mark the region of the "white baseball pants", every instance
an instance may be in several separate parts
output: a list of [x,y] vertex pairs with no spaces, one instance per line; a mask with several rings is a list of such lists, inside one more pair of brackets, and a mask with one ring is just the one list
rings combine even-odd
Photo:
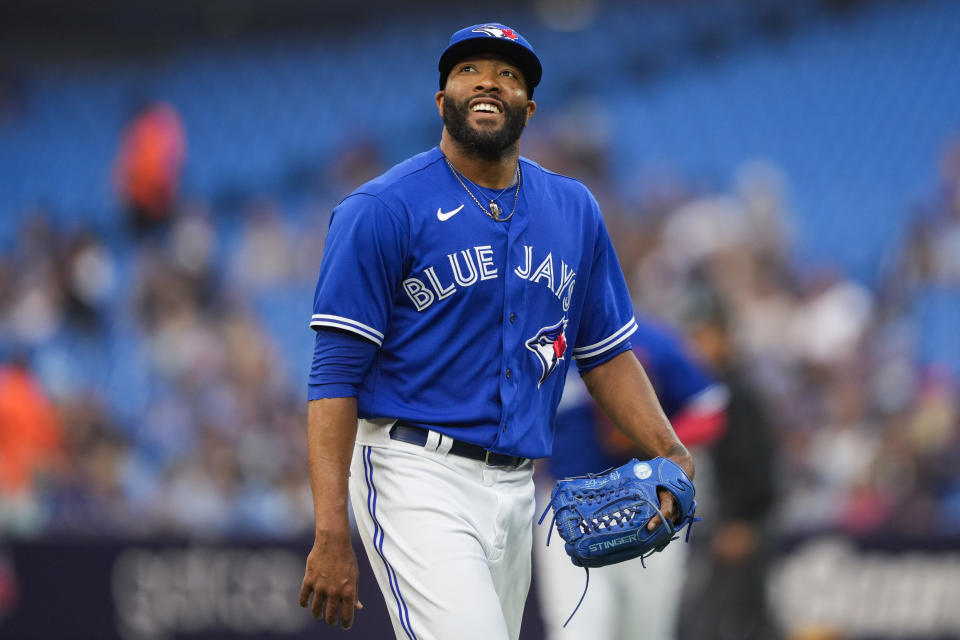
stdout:
[[517,640],[530,581],[532,533],[535,505],[532,461],[515,468],[489,467],[481,461],[448,454],[451,439],[432,432],[425,447],[389,439],[388,431],[393,421],[360,421],[351,469],[350,488],[352,506],[361,537],[389,611],[396,637],[402,640]]

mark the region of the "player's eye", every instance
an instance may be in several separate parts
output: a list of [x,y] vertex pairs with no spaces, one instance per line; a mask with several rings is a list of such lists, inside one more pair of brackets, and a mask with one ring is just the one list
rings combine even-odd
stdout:
[[460,72],[470,71],[474,71],[475,67],[472,65],[467,64],[460,67]]
[[509,69],[505,69],[501,71],[501,75],[513,78],[517,77],[515,72]]

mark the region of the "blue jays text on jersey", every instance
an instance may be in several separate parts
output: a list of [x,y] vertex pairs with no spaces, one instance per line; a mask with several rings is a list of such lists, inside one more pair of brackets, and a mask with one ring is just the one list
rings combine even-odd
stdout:
[[[490,244],[460,250],[447,255],[449,274],[437,275],[437,269],[444,270],[446,265],[432,265],[423,270],[423,275],[413,275],[403,280],[402,284],[406,293],[419,312],[427,308],[437,301],[441,301],[455,294],[459,288],[470,287],[479,281],[499,278],[498,261]],[[555,267],[552,253],[548,252],[540,264],[533,268],[534,246],[524,246],[525,263],[514,268],[511,272],[516,276],[534,283],[544,283],[562,303],[563,310],[567,312],[569,308],[576,272],[560,259],[560,267]],[[447,275],[445,283],[441,280],[443,275]]]
[[586,368],[623,350],[636,327],[629,295],[596,201],[580,182],[548,171],[521,157],[521,185],[515,216],[508,222],[498,222],[483,214],[455,178],[438,147],[404,162],[352,193],[334,210],[320,271],[310,326],[316,329],[330,328],[355,333],[380,346],[373,364],[361,383],[357,403],[361,418],[396,418],[501,452],[530,458],[550,455],[553,420],[571,359]]

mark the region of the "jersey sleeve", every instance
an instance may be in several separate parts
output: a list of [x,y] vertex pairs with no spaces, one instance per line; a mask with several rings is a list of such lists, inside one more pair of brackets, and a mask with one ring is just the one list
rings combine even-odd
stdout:
[[334,210],[321,263],[310,325],[314,330],[329,328],[346,331],[360,336],[380,346],[383,341],[395,294],[402,278],[406,240],[406,228],[399,215],[392,211],[379,198],[364,194],[354,194],[346,199]]
[[597,212],[598,230],[591,270],[588,278],[582,316],[573,352],[579,368],[583,370],[613,352],[624,350],[624,345],[637,328],[633,307],[625,280],[605,225]]
[[354,397],[358,395],[361,384],[376,356],[377,347],[374,343],[355,334],[337,330],[316,331],[314,355],[309,377],[308,400],[341,397]]

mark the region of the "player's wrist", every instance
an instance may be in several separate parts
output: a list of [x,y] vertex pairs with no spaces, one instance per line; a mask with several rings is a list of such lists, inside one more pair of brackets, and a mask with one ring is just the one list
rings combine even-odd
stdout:
[[315,528],[315,534],[314,547],[321,547],[329,545],[347,542],[351,541],[351,530],[349,525],[323,524],[318,524]]
[[693,481],[695,474],[695,464],[692,456],[687,449],[682,443],[677,442],[670,450],[667,454],[662,456],[678,465],[687,475]]

